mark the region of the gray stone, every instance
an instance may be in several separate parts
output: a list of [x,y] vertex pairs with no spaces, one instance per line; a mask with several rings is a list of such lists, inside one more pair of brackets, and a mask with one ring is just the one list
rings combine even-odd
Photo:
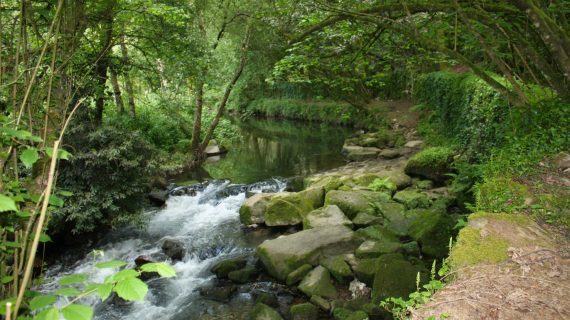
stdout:
[[308,229],[318,227],[330,226],[335,225],[343,225],[348,227],[352,227],[352,222],[343,213],[338,206],[334,205],[326,205],[328,206],[311,211],[303,220],[303,228]]

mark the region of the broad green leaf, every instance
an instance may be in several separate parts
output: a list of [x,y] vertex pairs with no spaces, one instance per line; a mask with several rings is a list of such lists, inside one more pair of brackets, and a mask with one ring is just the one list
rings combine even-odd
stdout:
[[91,307],[83,305],[76,304],[72,304],[62,309],[62,313],[65,319],[68,320],[91,320],[93,316],[93,310]]
[[128,301],[142,301],[144,298],[148,290],[148,286],[144,282],[137,278],[131,277],[125,279],[118,282],[114,288],[114,291],[122,298]]
[[95,265],[96,267],[100,269],[111,268],[117,268],[126,265],[126,263],[122,261],[116,260],[111,260],[113,261],[102,262]]
[[63,286],[72,284],[84,282],[86,279],[87,281],[87,275],[83,274],[73,274],[62,278],[59,280],[59,284]]
[[35,162],[39,159],[39,155],[37,149],[33,148],[29,148],[27,149],[21,153],[20,158],[20,159],[26,168],[31,168]]
[[49,305],[51,305],[55,303],[57,299],[57,297],[53,295],[40,295],[42,296],[37,296],[32,299],[29,303],[29,305],[30,309],[34,311],[45,307]]
[[17,298],[14,297],[10,298],[0,301],[0,315],[5,315],[6,313],[6,304],[9,302],[13,304],[15,303],[16,299]]
[[110,295],[112,291],[113,287],[113,284],[109,283],[103,283],[105,284],[101,284],[97,285],[96,292],[96,294],[100,297],[102,301],[106,300]]
[[156,272],[162,277],[173,277],[177,276],[175,271],[171,266],[164,263],[149,263],[141,266],[141,271],[146,272]]
[[126,270],[119,271],[119,272],[112,276],[111,277],[111,281],[118,282],[116,281],[121,281],[130,278],[135,278],[139,276],[139,272],[135,271],[137,270],[130,269],[126,269]]
[[18,209],[15,202],[12,198],[9,197],[4,195],[0,195],[0,212],[13,211],[18,211]]
[[63,207],[64,203],[63,199],[60,198],[55,195],[51,195],[49,199],[49,204],[55,206],[59,207]]
[[13,276],[3,276],[1,279],[2,284],[5,284],[10,282],[14,279]]
[[55,292],[58,295],[68,297],[73,296],[77,296],[81,293],[78,289],[71,287],[64,287],[66,288],[61,288]]
[[[59,149],[58,152],[58,159],[62,159],[67,160],[71,157],[71,153],[63,149]],[[47,148],[45,148],[46,154],[51,158],[53,154],[53,148],[49,147]]]
[[40,236],[39,241],[42,243],[50,242],[52,241],[51,237],[46,234],[43,234],[43,232]]
[[69,197],[73,195],[73,192],[65,190],[60,190],[59,189],[58,194],[64,197]]
[[43,311],[34,316],[34,320],[60,320],[60,316],[59,311],[58,309],[54,307]]

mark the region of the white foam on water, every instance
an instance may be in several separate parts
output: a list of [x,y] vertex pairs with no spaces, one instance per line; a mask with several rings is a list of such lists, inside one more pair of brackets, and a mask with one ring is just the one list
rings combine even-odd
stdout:
[[[99,283],[118,270],[96,268],[95,264],[103,261],[118,260],[128,262],[130,267],[134,267],[134,259],[141,255],[148,255],[161,251],[161,238],[172,237],[183,242],[190,251],[183,260],[172,264],[178,275],[174,278],[155,280],[160,281],[158,289],[153,288],[152,282],[148,284],[151,288],[144,301],[134,303],[118,312],[108,305],[96,314],[96,319],[118,319],[133,320],[170,319],[197,295],[196,289],[213,278],[207,271],[215,261],[224,256],[245,250],[244,248],[231,244],[214,255],[200,258],[192,249],[208,247],[217,241],[232,242],[226,226],[239,229],[238,211],[245,198],[245,192],[217,200],[212,196],[218,191],[225,187],[227,184],[212,184],[195,196],[175,196],[168,199],[165,208],[157,211],[152,215],[145,231],[149,237],[141,237],[155,240],[127,239],[108,244],[103,247],[104,256],[89,255],[67,270],[48,270],[45,284],[40,287],[41,291],[51,291],[58,288],[58,280],[66,275],[80,273],[88,275],[89,281]],[[82,302],[95,305],[100,302],[94,298]],[[108,314],[109,308],[113,311],[112,315]],[[117,318],[116,313],[122,314]]]

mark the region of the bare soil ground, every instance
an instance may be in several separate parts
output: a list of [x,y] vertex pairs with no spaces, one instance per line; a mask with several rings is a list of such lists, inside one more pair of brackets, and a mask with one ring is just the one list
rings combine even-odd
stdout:
[[546,229],[533,222],[527,225],[522,225],[509,221],[496,220],[491,218],[480,218],[470,222],[470,225],[480,229],[481,236],[498,236],[507,240],[510,245],[508,249],[509,260],[498,264],[481,264],[454,271],[452,283],[436,293],[430,302],[413,312],[412,319],[426,319],[430,317],[445,319],[570,319],[570,248],[566,239],[555,231]]

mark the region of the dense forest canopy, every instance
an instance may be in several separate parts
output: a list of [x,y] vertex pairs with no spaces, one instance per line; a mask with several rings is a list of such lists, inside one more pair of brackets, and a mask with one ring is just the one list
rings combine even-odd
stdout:
[[[371,105],[377,100],[413,98],[421,105],[432,105],[433,123],[425,132],[444,131],[469,165],[502,158],[509,173],[521,173],[546,155],[568,148],[568,104],[570,100],[570,2],[562,0],[424,0],[343,0],[331,1],[275,0],[4,0],[0,1],[0,161],[0,273],[3,277],[0,298],[12,301],[12,315],[39,316],[29,304],[28,290],[36,276],[33,264],[44,242],[66,242],[79,235],[92,235],[124,224],[145,224],[139,212],[146,206],[147,193],[154,188],[165,188],[167,177],[200,168],[207,159],[206,149],[215,143],[231,145],[237,134],[227,114],[244,118],[262,114],[308,120],[326,119],[338,124],[356,124],[369,130],[383,126]],[[154,265],[148,271],[171,277],[168,266]],[[318,111],[331,100],[343,105],[331,111]],[[59,311],[44,311],[41,319],[58,319]],[[102,285],[96,289],[104,300],[112,290]],[[272,99],[281,99],[281,109],[265,105]],[[132,277],[112,279],[113,286],[125,279],[140,285]],[[459,179],[470,179],[477,174],[466,173]],[[92,315],[92,311],[79,308],[78,313]],[[469,189],[476,183],[470,180],[463,189]],[[79,319],[63,312],[66,319]],[[133,300],[141,297],[125,294]]]

